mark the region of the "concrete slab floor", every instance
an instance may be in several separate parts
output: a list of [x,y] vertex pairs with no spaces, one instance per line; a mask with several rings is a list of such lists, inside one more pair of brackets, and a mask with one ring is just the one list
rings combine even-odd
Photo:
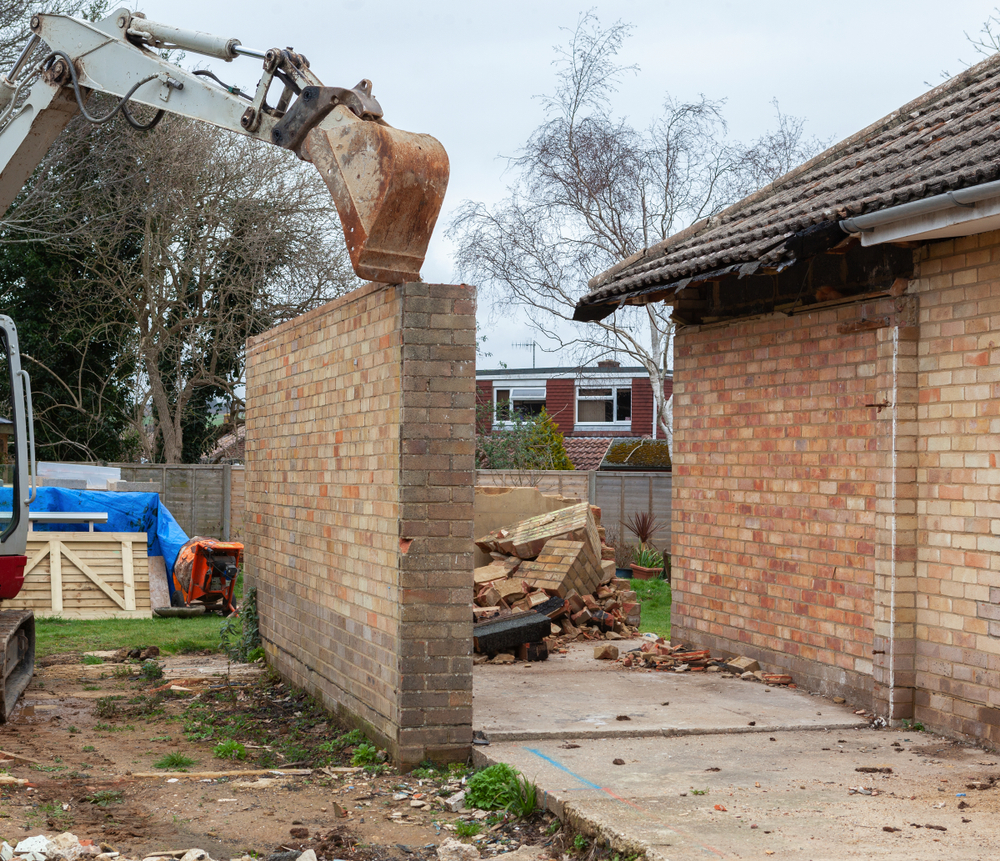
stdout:
[[769,732],[784,729],[818,729],[867,725],[848,707],[801,691],[723,678],[719,674],[670,672],[626,669],[611,662],[594,660],[592,644],[573,643],[566,655],[552,655],[546,662],[476,666],[473,677],[473,727],[484,732],[493,741],[569,738],[584,734],[591,738],[657,736],[712,732]]
[[[925,733],[861,728],[852,710],[804,692],[716,678],[618,669],[592,660],[593,648],[576,645],[567,658],[529,666],[477,667],[474,674],[474,727],[486,733],[492,744],[475,749],[481,763],[506,761],[538,784],[547,806],[588,833],[601,836],[627,852],[642,851],[653,861],[714,858],[839,859],[994,859],[1000,842],[1000,757]],[[891,768],[891,773],[858,773],[857,768]]]

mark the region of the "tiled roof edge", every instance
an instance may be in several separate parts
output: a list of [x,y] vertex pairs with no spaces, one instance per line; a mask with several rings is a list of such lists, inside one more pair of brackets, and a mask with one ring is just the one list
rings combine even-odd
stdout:
[[693,237],[703,230],[716,226],[730,216],[772,194],[779,189],[826,161],[839,157],[844,150],[876,134],[884,131],[904,119],[915,110],[919,110],[948,94],[965,87],[984,72],[1000,64],[1000,53],[991,56],[914,99],[847,138],[837,143],[765,186],[715,215],[701,220],[679,232],[646,249],[639,251],[589,280],[588,287],[591,293],[610,281],[620,272],[648,256],[662,253],[671,247]]

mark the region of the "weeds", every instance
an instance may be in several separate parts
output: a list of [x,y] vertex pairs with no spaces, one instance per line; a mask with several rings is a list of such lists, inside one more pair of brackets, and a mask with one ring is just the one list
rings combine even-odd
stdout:
[[229,739],[215,746],[213,749],[214,756],[221,759],[238,760],[242,760],[246,759],[247,753],[245,745],[235,740]]
[[368,743],[361,743],[354,750],[351,761],[351,765],[355,767],[373,765],[377,762],[378,750],[376,746]]
[[255,586],[247,590],[238,615],[232,616],[226,620],[220,631],[221,649],[231,660],[244,663],[252,663],[264,657],[262,642],[259,629],[259,620],[257,606],[257,594]]
[[164,676],[163,666],[157,662],[152,660],[145,660],[140,667],[140,675],[145,681],[152,682],[162,679]]
[[582,854],[584,852],[589,848],[589,842],[585,836],[581,834],[577,834],[573,840],[573,847],[575,851]]
[[525,817],[534,812],[537,807],[537,787],[518,772],[504,763],[497,763],[474,774],[467,782],[466,802],[468,806],[486,810],[506,810],[518,817]]
[[112,790],[101,790],[93,793],[84,799],[91,804],[103,808],[113,804],[120,804],[123,800],[123,792]]
[[699,796],[703,796],[708,794],[709,790],[707,789],[693,789],[693,787],[690,791],[692,795]]
[[358,745],[367,741],[359,729],[353,729],[348,732],[341,734],[334,743],[341,749],[346,747]]
[[154,764],[154,768],[169,770],[183,771],[195,764],[195,760],[179,752],[171,752],[163,757]]
[[84,654],[81,659],[81,663],[85,665],[99,665],[104,663],[104,659],[98,656],[94,655]]
[[115,719],[121,716],[121,702],[125,697],[121,695],[113,695],[100,698],[95,701],[94,713],[97,717],[107,719]]
[[455,835],[461,839],[473,837],[480,833],[482,827],[480,823],[472,821],[460,821],[455,822]]

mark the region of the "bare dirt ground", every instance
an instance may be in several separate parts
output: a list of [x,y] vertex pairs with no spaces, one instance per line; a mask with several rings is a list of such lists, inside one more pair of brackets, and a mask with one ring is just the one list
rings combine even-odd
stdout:
[[[303,698],[245,666],[232,668],[218,655],[161,659],[167,678],[151,681],[140,676],[138,665],[82,664],[78,655],[36,670],[36,675],[10,721],[0,727],[0,769],[29,782],[26,786],[0,786],[0,837],[13,844],[32,834],[70,832],[137,859],[161,851],[199,847],[217,859],[313,848],[321,858],[357,860],[434,857],[437,845],[455,834],[456,823],[479,821],[482,833],[473,838],[484,857],[543,842],[551,816],[541,815],[526,823],[483,823],[484,814],[465,810],[461,815],[443,809],[437,795],[450,793],[448,776],[423,780],[389,771],[375,776],[349,766],[351,748],[335,750],[344,732]],[[244,732],[248,757],[243,762],[219,759],[212,752],[216,744]],[[186,775],[161,776],[154,764],[175,752],[194,760]],[[291,769],[317,764],[317,744],[326,746],[325,767],[303,775],[239,774],[254,769]],[[171,679],[194,692],[155,691]]]

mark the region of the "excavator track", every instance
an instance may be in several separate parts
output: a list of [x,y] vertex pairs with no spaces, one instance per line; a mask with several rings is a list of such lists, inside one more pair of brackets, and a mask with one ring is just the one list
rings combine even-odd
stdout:
[[7,722],[20,696],[31,680],[34,668],[35,638],[35,624],[33,612],[29,610],[0,611],[0,653],[3,657],[2,678],[2,709],[0,709],[0,722]]

